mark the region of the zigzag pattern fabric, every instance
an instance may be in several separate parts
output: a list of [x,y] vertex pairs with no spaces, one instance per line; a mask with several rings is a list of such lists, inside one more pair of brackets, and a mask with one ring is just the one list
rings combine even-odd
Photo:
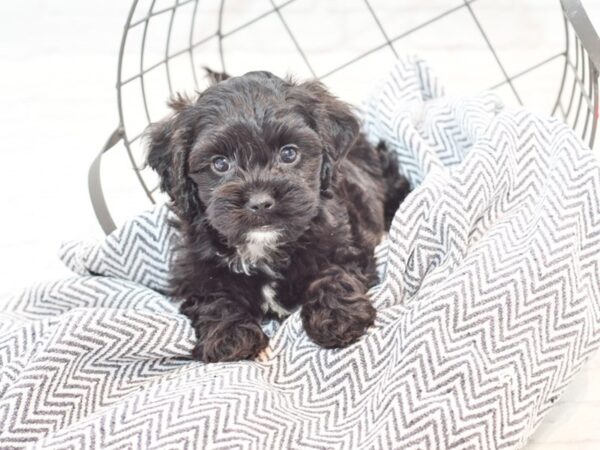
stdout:
[[341,350],[322,350],[304,334],[297,312],[274,331],[269,348],[255,361],[206,365],[189,359],[195,333],[173,303],[164,295],[173,240],[178,237],[166,220],[169,213],[164,205],[134,218],[101,243],[65,243],[60,256],[75,273],[73,278],[34,286],[6,301],[0,316],[0,448],[107,449],[197,448],[340,449],[490,449],[521,448],[580,367],[597,348],[600,340],[600,163],[567,126],[522,110],[506,111],[492,93],[454,100],[444,97],[440,84],[424,62],[415,57],[402,59],[364,106],[364,127],[372,140],[382,138],[396,151],[415,189],[398,211],[388,238],[377,251],[382,281],[371,293],[379,314],[375,325],[358,343]]

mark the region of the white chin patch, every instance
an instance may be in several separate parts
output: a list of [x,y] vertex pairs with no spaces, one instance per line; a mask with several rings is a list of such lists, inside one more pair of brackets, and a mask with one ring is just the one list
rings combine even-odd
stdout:
[[264,259],[271,251],[275,250],[280,236],[280,232],[276,230],[254,230],[247,233],[246,238],[246,251],[250,259]]
[[230,261],[230,265],[235,272],[244,273],[249,275],[254,269],[259,269],[266,272],[270,272],[269,265],[272,261],[277,251],[277,247],[281,235],[281,231],[270,229],[258,229],[247,232],[245,243],[237,247],[237,253],[234,259]]

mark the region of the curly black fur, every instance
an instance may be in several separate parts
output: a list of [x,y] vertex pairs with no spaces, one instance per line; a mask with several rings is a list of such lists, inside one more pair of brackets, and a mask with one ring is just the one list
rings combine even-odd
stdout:
[[[325,347],[340,347],[355,342],[374,321],[375,311],[365,292],[376,282],[373,252],[398,206],[408,191],[408,183],[398,173],[397,163],[383,145],[373,148],[360,133],[359,124],[349,106],[329,94],[322,84],[315,81],[300,83],[281,79],[267,72],[252,72],[236,78],[209,72],[215,83],[193,101],[180,95],[171,101],[173,115],[149,128],[148,164],[160,174],[162,189],[169,194],[182,236],[172,272],[172,295],[183,300],[181,311],[190,318],[198,339],[192,356],[207,362],[251,359],[267,346],[268,341],[259,324],[267,314],[281,318],[300,305],[304,328],[312,340]],[[296,152],[296,160],[287,163],[281,149],[291,144]],[[227,162],[228,171],[219,173],[214,159]]]

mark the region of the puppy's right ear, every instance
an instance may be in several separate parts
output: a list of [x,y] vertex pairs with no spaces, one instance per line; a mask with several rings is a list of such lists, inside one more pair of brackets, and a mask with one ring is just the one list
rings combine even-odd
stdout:
[[190,110],[195,101],[182,94],[178,93],[168,101],[168,105],[173,111],[171,115],[160,121],[150,124],[145,133],[145,138],[148,143],[148,150],[146,160],[147,164],[158,173],[160,180],[160,187],[162,191],[173,197],[173,191],[175,184],[176,173],[174,160],[178,147],[186,142],[181,142],[182,135],[185,131],[185,126],[183,116]]
[[206,66],[203,67],[204,71],[205,70],[207,77],[209,80],[211,85],[215,85],[222,81],[227,80],[231,76],[225,72],[218,72],[213,70]]
[[159,122],[153,123],[149,126],[145,133],[148,143],[147,164],[156,171],[160,178],[160,189],[169,195],[179,213],[191,219],[202,208],[193,182],[189,177],[187,163],[194,135],[194,130],[197,120],[192,108],[194,103],[189,97],[178,94],[170,100],[169,105],[174,111],[171,115]]
[[171,195],[173,188],[174,171],[173,170],[173,153],[172,142],[175,116],[173,116],[151,124],[146,131],[146,138],[148,141],[148,151],[146,160],[148,165],[157,172],[160,178],[160,189],[165,192]]

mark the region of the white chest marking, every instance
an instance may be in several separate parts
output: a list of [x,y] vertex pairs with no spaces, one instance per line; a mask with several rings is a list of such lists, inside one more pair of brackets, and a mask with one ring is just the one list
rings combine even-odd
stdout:
[[276,300],[275,282],[270,282],[272,283],[265,284],[262,289],[263,303],[261,307],[264,313],[271,311],[280,318],[284,318],[290,315],[291,312],[279,304]]

